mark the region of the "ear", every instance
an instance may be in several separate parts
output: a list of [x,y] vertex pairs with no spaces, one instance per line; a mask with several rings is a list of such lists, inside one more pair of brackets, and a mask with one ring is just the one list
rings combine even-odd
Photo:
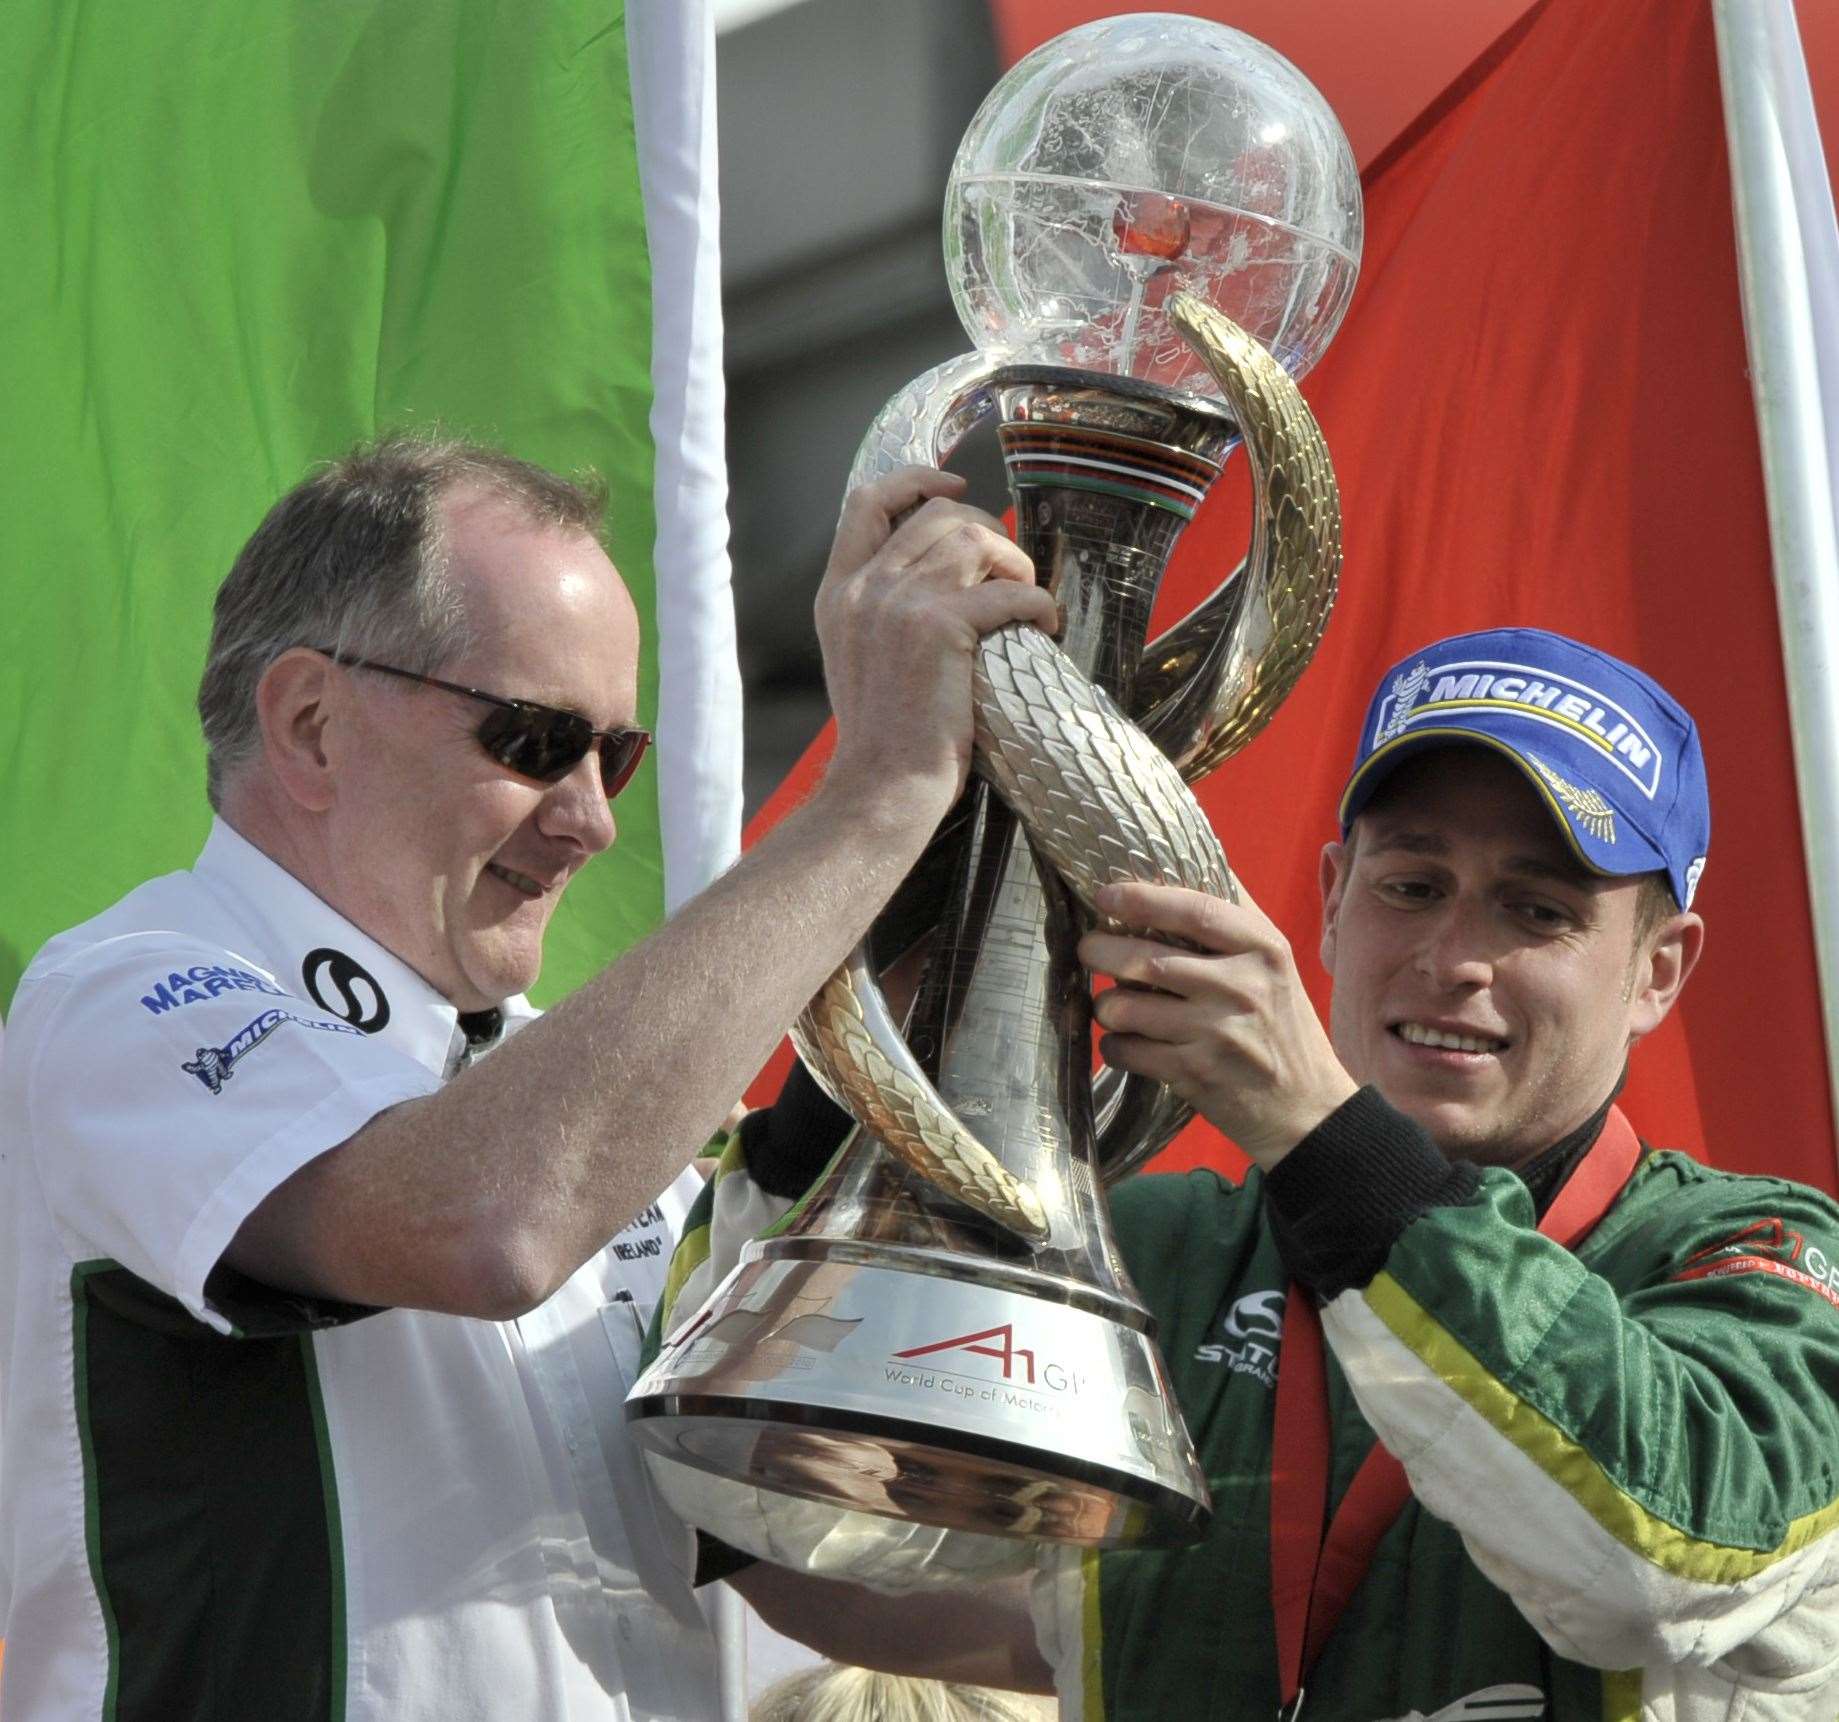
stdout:
[[1319,883],[1323,899],[1323,916],[1320,951],[1323,967],[1331,977],[1334,972],[1337,921],[1352,857],[1348,847],[1340,843],[1329,843],[1322,849],[1319,866]]
[[309,812],[326,812],[334,798],[326,734],[336,702],[338,668],[325,655],[298,647],[285,652],[268,667],[257,686],[256,706],[263,737],[263,757],[267,768],[287,798]]
[[1647,951],[1638,958],[1630,992],[1630,1045],[1658,1027],[1670,1011],[1697,962],[1703,947],[1704,925],[1700,917],[1687,911],[1671,917],[1649,935]]

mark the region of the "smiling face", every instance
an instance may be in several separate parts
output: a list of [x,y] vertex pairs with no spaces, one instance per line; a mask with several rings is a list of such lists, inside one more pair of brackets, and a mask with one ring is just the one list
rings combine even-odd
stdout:
[[1325,914],[1322,955],[1334,981],[1330,1032],[1337,1054],[1355,1080],[1375,1084],[1390,1102],[1423,1125],[1451,1157],[1519,1166],[1588,1119],[1614,1089],[1630,1045],[1661,1022],[1697,956],[1697,918],[1680,914],[1637,936],[1638,879],[1597,876],[1578,864],[1551,814],[1520,771],[1482,747],[1454,747],[1421,755],[1401,765],[1359,816],[1347,846],[1331,845],[1324,857]]
[[[327,814],[327,864],[337,876],[325,896],[462,1010],[486,1008],[530,987],[539,972],[545,930],[565,887],[584,864],[612,842],[616,831],[593,750],[560,781],[546,785],[515,775],[488,756],[475,734],[489,708],[466,697],[348,666],[340,669],[339,722],[328,736],[336,791]],[[630,599],[602,548],[586,533],[532,525],[515,506],[475,493],[445,502],[451,572],[474,636],[472,650],[436,671],[444,680],[581,713],[599,730],[636,722],[638,621]]]

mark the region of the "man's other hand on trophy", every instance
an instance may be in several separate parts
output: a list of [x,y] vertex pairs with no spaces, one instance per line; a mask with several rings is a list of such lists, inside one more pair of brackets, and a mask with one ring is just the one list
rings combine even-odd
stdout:
[[1046,590],[1036,585],[1033,565],[992,516],[960,500],[965,486],[961,477],[912,466],[854,490],[844,508],[815,609],[837,739],[825,786],[885,801],[893,790],[910,811],[942,817],[965,783],[971,759],[973,656],[982,635],[1011,622],[1032,623],[1052,633],[1057,627],[1057,607]]
[[1357,1091],[1299,977],[1290,943],[1247,893],[1236,903],[1181,889],[1134,883],[1103,887],[1097,896],[1103,911],[1139,933],[1136,937],[1094,930],[1081,941],[1080,958],[1090,972],[1119,983],[1094,999],[1094,1014],[1103,1031],[1100,1052],[1108,1064],[1167,1083],[1267,1170]]

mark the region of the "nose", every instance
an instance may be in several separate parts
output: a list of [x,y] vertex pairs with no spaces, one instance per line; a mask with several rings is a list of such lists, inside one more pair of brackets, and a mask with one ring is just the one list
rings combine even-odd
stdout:
[[600,773],[598,750],[591,749],[571,771],[549,788],[539,814],[539,827],[546,835],[567,838],[579,844],[588,855],[599,854],[612,844],[618,832]]
[[1489,939],[1489,921],[1483,906],[1458,900],[1446,904],[1441,912],[1425,918],[1414,958],[1414,968],[1440,990],[1455,991],[1487,986],[1492,980],[1494,959]]

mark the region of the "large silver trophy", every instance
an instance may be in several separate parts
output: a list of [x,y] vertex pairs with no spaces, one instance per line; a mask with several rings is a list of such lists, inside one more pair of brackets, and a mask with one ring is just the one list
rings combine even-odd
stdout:
[[[811,1569],[900,1584],[985,1576],[1025,1564],[1032,1539],[1100,1547],[1192,1538],[1206,1521],[1209,1497],[1140,1303],[1111,1239],[1101,1189],[1160,1149],[1190,1114],[1168,1088],[1092,1067],[1089,985],[1074,952],[1100,884],[1139,878],[1232,895],[1225,857],[1186,784],[1207,773],[1263,726],[1310,659],[1331,605],[1339,563],[1339,504],[1325,447],[1294,384],[1338,328],[1358,267],[1362,210],[1353,157],[1331,111],[1293,65],[1241,33],[1186,16],[1142,13],[1071,30],[1021,61],[988,97],[961,144],[948,191],[944,244],[955,302],[979,351],[929,372],[892,401],[865,439],[852,484],[910,462],[938,463],[981,418],[996,414],[1020,541],[1066,617],[1058,645],[1031,628],[1001,629],[980,648],[974,782],[877,931],[932,929],[929,960],[904,1025],[893,1021],[865,945],[815,1000],[796,1033],[801,1056],[861,1126],[815,1188],[693,1314],[683,1311],[627,1404],[654,1477],[677,1511],[752,1553]],[[1255,516],[1248,560],[1179,626],[1146,645],[1156,588],[1177,538],[1240,441],[1250,468]]]

